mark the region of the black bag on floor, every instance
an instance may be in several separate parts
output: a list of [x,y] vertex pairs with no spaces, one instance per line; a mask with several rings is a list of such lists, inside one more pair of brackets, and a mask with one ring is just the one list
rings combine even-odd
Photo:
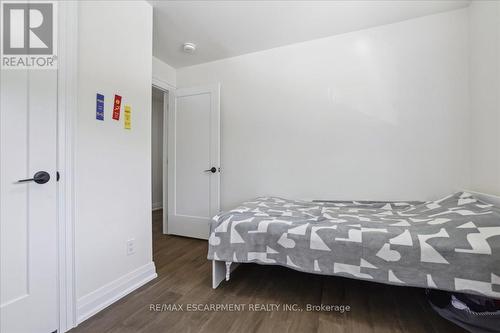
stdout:
[[453,293],[436,290],[426,290],[426,294],[429,302],[432,307],[439,315],[472,333],[487,333],[500,332],[500,301],[484,297],[472,295]]

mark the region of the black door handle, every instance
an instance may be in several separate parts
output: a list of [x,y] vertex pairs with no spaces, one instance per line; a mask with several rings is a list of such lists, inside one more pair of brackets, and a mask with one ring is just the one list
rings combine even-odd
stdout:
[[33,178],[26,179],[22,179],[17,181],[18,183],[29,182],[33,181],[38,184],[43,184],[47,183],[50,179],[50,174],[44,171],[39,171],[34,174]]
[[217,169],[216,167],[213,167],[211,168],[203,171],[206,172],[216,173]]

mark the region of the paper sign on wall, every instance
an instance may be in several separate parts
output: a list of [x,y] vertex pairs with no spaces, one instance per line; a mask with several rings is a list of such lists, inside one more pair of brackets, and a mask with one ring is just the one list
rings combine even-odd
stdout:
[[104,95],[97,93],[96,96],[96,119],[99,120],[103,121],[104,119]]
[[124,128],[127,129],[131,129],[131,108],[129,105],[125,105],[124,110]]
[[122,97],[118,95],[115,95],[114,98],[114,102],[112,119],[117,120],[119,120],[120,116],[121,102]]

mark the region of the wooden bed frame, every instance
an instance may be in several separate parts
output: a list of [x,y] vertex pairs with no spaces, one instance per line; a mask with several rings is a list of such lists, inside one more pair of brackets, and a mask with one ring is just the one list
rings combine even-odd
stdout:
[[[238,267],[239,263],[228,262],[222,261],[212,260],[212,288],[216,289],[224,280],[229,281],[231,272]],[[470,193],[479,199],[483,201],[494,205],[500,208],[500,196],[497,196],[478,192],[466,190],[461,190],[461,191]]]

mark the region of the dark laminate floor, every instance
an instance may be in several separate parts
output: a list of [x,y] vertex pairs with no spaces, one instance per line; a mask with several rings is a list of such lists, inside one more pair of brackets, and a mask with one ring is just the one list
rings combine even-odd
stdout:
[[[232,275],[231,280],[215,290],[211,289],[211,265],[206,258],[207,246],[206,241],[163,235],[161,231],[161,210],[153,214],[153,231],[154,259],[159,277],[81,324],[70,332],[121,332],[287,332],[463,332],[460,328],[446,321],[434,313],[427,304],[421,289],[397,287],[342,278],[321,276],[303,273],[276,266],[242,265]],[[351,306],[351,311],[343,314],[335,312],[294,312],[284,311],[262,312],[186,312],[186,306],[190,303],[216,303],[257,304],[298,304],[305,309],[306,304],[343,304]],[[153,312],[149,310],[151,303],[184,304],[184,311]]]

